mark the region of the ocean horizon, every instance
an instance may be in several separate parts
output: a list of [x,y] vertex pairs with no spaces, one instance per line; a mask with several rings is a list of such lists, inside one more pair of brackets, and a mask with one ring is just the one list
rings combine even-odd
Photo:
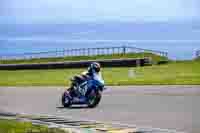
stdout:
[[177,60],[184,60],[191,59],[195,58],[195,52],[200,49],[200,40],[199,36],[200,30],[200,23],[188,23],[133,23],[108,23],[96,24],[92,23],[76,24],[26,24],[0,25],[0,56],[14,54],[29,53],[51,51],[78,48],[89,48],[102,47],[125,46],[129,46],[141,48],[146,49],[168,52],[169,58]]

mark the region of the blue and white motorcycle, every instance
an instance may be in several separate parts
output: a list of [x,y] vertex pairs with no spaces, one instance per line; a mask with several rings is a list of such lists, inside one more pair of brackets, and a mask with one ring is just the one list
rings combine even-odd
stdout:
[[[102,95],[102,92],[106,89],[104,85],[104,80],[98,75],[94,75],[93,78],[88,79],[80,84],[81,85],[74,86],[73,93],[70,91],[73,91],[69,89],[64,92],[62,96],[62,105],[65,107],[69,107],[74,104],[84,104],[88,105],[88,107],[92,108],[96,107],[99,103],[101,99]],[[74,82],[73,79],[72,82]]]

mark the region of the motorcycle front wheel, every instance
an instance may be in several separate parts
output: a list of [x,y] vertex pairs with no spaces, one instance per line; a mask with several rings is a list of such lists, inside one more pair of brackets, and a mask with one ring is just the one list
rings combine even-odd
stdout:
[[93,108],[97,106],[99,103],[101,99],[101,93],[98,91],[92,90],[88,95],[88,106],[89,108]]

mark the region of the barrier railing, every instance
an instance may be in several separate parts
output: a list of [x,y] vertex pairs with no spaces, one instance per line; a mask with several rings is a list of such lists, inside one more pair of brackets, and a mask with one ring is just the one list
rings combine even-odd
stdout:
[[31,53],[16,54],[10,55],[5,55],[0,57],[1,60],[19,59],[24,59],[41,58],[60,57],[71,56],[87,56],[102,55],[119,54],[135,53],[144,52],[153,53],[158,55],[167,57],[168,55],[168,53],[167,52],[159,51],[152,50],[139,48],[133,47],[122,46],[120,47],[111,47],[93,48],[89,48],[71,49],[67,49],[52,51],[43,52]]

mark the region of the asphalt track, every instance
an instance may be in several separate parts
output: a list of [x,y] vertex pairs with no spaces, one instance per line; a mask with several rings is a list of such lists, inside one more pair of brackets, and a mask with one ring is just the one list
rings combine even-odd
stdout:
[[95,120],[105,122],[109,122],[126,124],[158,128],[170,129],[174,129],[178,131],[183,131],[191,133],[200,133],[200,86],[128,86],[126,87],[108,87],[103,96],[103,98],[100,104],[97,108],[92,109],[80,107],[68,108],[62,108],[60,101],[60,96],[64,89],[63,87],[0,87],[0,111],[18,113],[35,114],[46,115],[63,116],[76,119]]

